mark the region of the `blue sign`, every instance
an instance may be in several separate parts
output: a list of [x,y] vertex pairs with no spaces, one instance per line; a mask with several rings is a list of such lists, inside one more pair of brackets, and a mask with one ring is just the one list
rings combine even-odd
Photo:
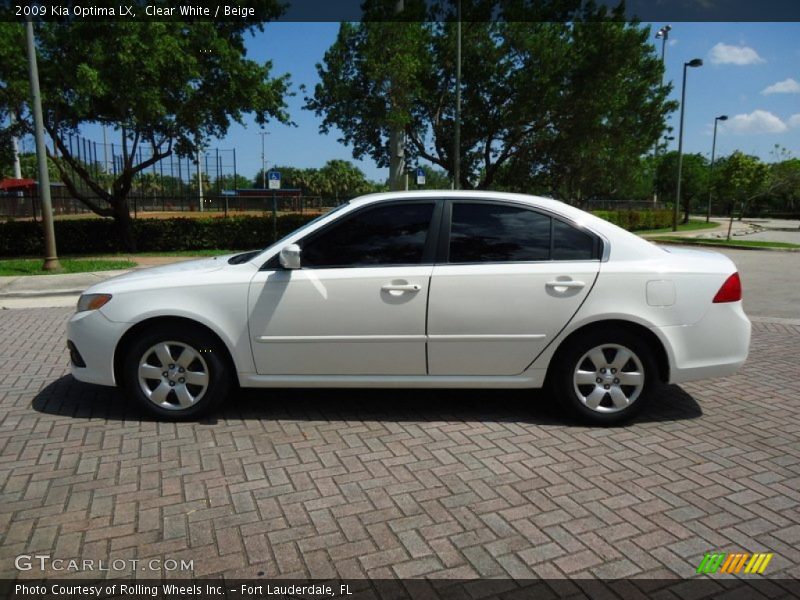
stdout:
[[269,189],[280,189],[281,185],[281,175],[279,171],[272,170],[268,172]]
[[426,182],[426,178],[424,169],[420,167],[419,166],[416,170],[416,181],[417,185],[424,185]]

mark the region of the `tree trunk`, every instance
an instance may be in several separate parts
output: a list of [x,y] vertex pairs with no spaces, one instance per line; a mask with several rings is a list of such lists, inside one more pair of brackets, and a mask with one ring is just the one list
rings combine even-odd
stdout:
[[114,213],[113,215],[115,226],[119,240],[122,244],[123,248],[128,252],[136,252],[137,248],[136,240],[133,229],[133,221],[130,215],[127,203],[124,199],[115,199],[113,209]]

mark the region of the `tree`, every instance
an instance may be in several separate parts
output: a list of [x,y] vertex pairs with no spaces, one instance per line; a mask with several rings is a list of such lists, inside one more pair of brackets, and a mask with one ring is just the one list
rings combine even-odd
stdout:
[[[349,161],[336,159],[328,161],[321,169],[309,168],[305,169],[285,166],[276,166],[269,169],[281,172],[281,188],[286,189],[299,189],[304,196],[315,196],[333,199],[347,199],[377,190],[378,185],[367,180],[363,172]],[[254,180],[255,188],[263,188],[263,171],[259,171]]]
[[[709,167],[708,160],[701,154],[683,154],[681,172],[681,204],[684,214],[682,223],[688,223],[693,201],[707,197],[709,180]],[[656,188],[660,198],[666,201],[675,202],[678,168],[678,152],[672,151],[660,157],[656,173]]]
[[[663,68],[649,42],[649,29],[625,22],[620,8],[609,13],[605,7],[581,9],[579,0],[537,2],[538,19],[525,22],[470,20],[470,10],[486,10],[485,3],[467,3],[462,42],[463,62],[461,130],[461,186],[485,188],[497,184],[508,189],[528,189],[537,185],[575,199],[611,190],[628,167],[650,148],[663,130],[666,114],[676,106],[666,100],[670,87],[659,84]],[[312,97],[306,98],[306,107],[323,117],[321,132],[341,129],[343,142],[352,145],[354,158],[372,157],[380,167],[389,165],[388,136],[391,127],[402,126],[407,137],[406,155],[410,163],[422,158],[452,174],[453,158],[455,23],[430,22],[371,22],[341,25],[338,37],[317,67],[320,79]]]
[[371,191],[374,186],[366,178],[362,171],[349,161],[335,159],[327,162],[318,172],[318,191],[320,196],[332,198],[338,201],[342,199],[349,199]]
[[[246,58],[244,35],[263,24],[243,21],[229,22],[120,20],[100,22],[72,19],[38,24],[37,32],[39,63],[45,126],[57,150],[55,164],[70,193],[99,215],[114,218],[121,241],[128,250],[135,249],[127,200],[137,174],[174,153],[189,157],[209,138],[224,136],[231,122],[242,122],[243,114],[254,113],[256,122],[263,125],[270,119],[288,122],[284,100],[288,92],[288,76],[271,78],[271,63],[260,64]],[[81,164],[62,140],[66,135],[79,133],[80,127],[88,123],[107,125],[119,132],[123,161],[109,189]],[[16,90],[28,79],[21,64],[24,60],[24,47],[0,57],[2,80]],[[255,1],[259,17],[266,21],[279,15],[282,9],[276,0]],[[150,146],[147,153],[138,152],[142,145]]]
[[740,206],[739,220],[743,216],[750,202],[767,192],[768,188],[769,167],[760,161],[758,157],[746,155],[738,150],[723,160],[720,170],[721,189],[719,191],[720,197],[727,199],[730,204],[730,220],[727,235],[728,240],[731,236],[732,224],[734,220],[736,205]]
[[770,165],[770,179],[775,182],[779,182],[780,184],[771,195],[772,204],[773,208],[779,211],[790,212],[794,212],[800,204],[800,159],[795,158],[791,158]]
[[239,174],[233,175],[233,173],[216,178],[214,182],[214,189],[225,190],[233,190],[250,188],[252,183],[250,179]]

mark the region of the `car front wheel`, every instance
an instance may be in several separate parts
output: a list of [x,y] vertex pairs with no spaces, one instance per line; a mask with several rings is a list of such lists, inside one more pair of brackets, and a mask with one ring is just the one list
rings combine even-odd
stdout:
[[163,420],[182,420],[196,418],[208,412],[228,395],[231,388],[232,374],[219,343],[213,336],[199,329],[169,326],[153,328],[146,331],[128,348],[123,365],[123,387],[127,395],[152,414]]
[[604,332],[598,331],[574,340],[559,357],[558,371],[555,381],[555,391],[570,410],[581,419],[593,424],[610,425],[629,419],[641,410],[657,381],[657,368],[650,348],[638,338],[626,331],[614,332]]

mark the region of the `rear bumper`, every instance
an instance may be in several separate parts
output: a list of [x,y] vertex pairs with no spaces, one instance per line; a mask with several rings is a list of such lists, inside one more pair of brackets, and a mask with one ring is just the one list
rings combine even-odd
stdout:
[[[78,356],[72,355],[71,360],[71,373],[77,380],[89,383],[112,386],[116,385],[114,374],[114,353],[119,340],[128,326],[128,323],[119,323],[108,320],[100,310],[77,312],[69,321],[67,327],[67,338],[73,347]],[[80,366],[76,358],[81,358],[85,366]]]
[[741,302],[713,304],[700,321],[692,325],[663,327],[656,331],[667,341],[666,346],[670,355],[670,383],[681,383],[694,380],[726,376],[735,373],[747,359],[751,333],[751,323],[743,311]]

